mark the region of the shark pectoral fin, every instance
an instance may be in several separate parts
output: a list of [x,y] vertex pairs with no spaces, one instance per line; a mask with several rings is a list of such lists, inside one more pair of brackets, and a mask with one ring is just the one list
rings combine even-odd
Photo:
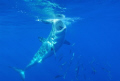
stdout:
[[64,43],[65,44],[70,45],[71,43],[69,41],[65,40]]
[[43,43],[46,39],[42,37],[38,37],[39,41]]

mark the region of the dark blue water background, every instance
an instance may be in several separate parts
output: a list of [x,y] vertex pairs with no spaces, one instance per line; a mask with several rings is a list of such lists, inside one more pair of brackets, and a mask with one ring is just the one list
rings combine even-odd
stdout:
[[[43,62],[42,63],[35,66],[26,71],[26,76],[25,81],[116,81],[120,81],[120,45],[120,1],[118,0],[72,0],[74,1],[66,0],[55,0],[57,1],[50,0],[57,3],[59,4],[59,5],[67,8],[63,14],[65,14],[67,18],[68,17],[80,17],[80,19],[68,26],[67,29],[66,39],[71,42],[74,46],[63,45],[59,51],[57,53],[56,60],[54,55]],[[22,81],[18,73],[16,72],[12,69],[7,66],[12,66],[24,69],[25,67],[30,61],[39,48],[42,43],[38,41],[38,37],[44,37],[46,38],[48,36],[51,29],[51,25],[47,25],[40,22],[35,21],[35,16],[40,14],[39,13],[32,10],[31,10],[30,6],[26,6],[28,4],[21,0],[1,0],[0,3],[0,81]],[[60,75],[65,75],[65,73],[67,73],[65,79],[61,77],[57,78],[55,78],[55,76]],[[76,78],[76,68],[79,67],[78,76],[78,80]],[[73,56],[72,57],[72,53],[75,53],[75,55],[72,61],[71,66],[70,64],[70,60]],[[67,63],[62,67],[64,68],[59,67],[64,63]],[[60,61],[58,60],[62,57],[64,58]],[[71,54],[70,52],[71,50],[72,52]]]

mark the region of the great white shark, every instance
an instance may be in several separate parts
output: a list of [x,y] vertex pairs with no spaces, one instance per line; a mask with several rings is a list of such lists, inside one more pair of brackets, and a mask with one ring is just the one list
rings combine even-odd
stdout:
[[57,18],[55,19],[54,19],[40,20],[45,23],[51,23],[52,25],[52,29],[48,37],[47,38],[39,37],[39,39],[42,43],[41,47],[39,49],[35,54],[33,58],[30,62],[25,68],[26,69],[19,69],[15,67],[9,67],[12,68],[20,74],[23,80],[25,80],[25,71],[30,67],[36,64],[36,63],[40,63],[47,58],[53,55],[54,54],[56,55],[57,50],[64,44],[70,45],[70,44],[69,42],[65,40],[66,30],[66,26],[62,19]]

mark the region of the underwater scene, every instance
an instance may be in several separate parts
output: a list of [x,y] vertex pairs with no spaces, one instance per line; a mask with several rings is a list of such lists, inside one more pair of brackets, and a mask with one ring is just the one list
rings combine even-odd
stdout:
[[120,0],[0,0],[0,81],[120,81]]

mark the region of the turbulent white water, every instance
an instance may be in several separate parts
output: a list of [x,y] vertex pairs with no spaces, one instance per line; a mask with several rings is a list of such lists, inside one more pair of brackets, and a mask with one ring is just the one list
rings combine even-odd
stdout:
[[72,23],[70,22],[75,22],[73,21],[80,19],[78,18],[66,18],[64,13],[64,15],[63,14],[65,11],[66,8],[61,7],[61,6],[53,1],[45,0],[24,0],[27,4],[31,11],[32,11],[37,13],[37,15],[34,14],[34,16],[37,22],[38,21],[41,19],[54,19],[59,16],[60,16],[60,14],[65,17],[62,18],[66,25],[68,25]]
[[[55,4],[52,0],[52,2],[47,0],[24,0],[32,11],[37,12],[39,15],[36,16],[40,18],[53,17],[52,18],[56,16],[54,15],[65,11],[66,8],[64,8],[60,6],[56,3]],[[41,17],[41,16],[42,16],[43,17]]]

